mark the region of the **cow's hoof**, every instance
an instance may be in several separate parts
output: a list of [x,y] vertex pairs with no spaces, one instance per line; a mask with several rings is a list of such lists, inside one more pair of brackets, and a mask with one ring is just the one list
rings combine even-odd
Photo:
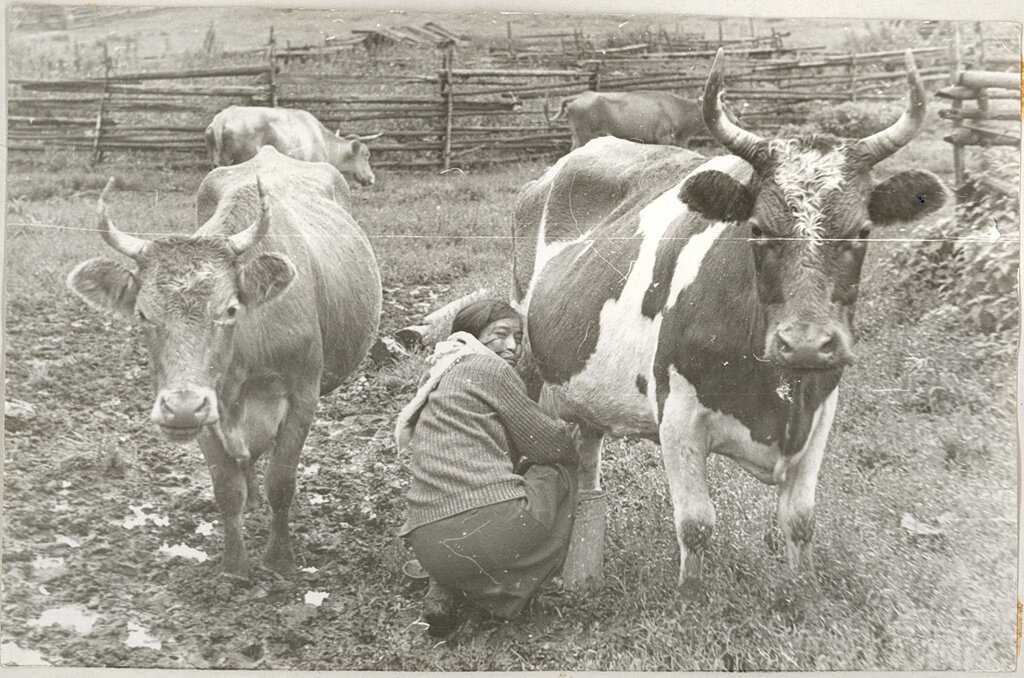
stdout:
[[264,565],[270,570],[282,575],[292,575],[296,570],[294,559],[291,553],[281,554],[274,554],[268,553],[264,559]]
[[708,602],[709,598],[708,592],[702,584],[700,579],[688,579],[677,586],[676,607],[677,611],[681,613],[701,606]]
[[251,566],[248,559],[240,561],[225,561],[222,565],[222,569],[221,574],[227,578],[239,581],[249,581],[251,573]]

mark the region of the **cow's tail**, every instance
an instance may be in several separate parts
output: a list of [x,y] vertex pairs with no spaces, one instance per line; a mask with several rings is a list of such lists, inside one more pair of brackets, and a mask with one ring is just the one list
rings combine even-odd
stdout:
[[545,91],[545,95],[543,107],[543,114],[548,125],[563,119],[565,119],[567,106],[576,98],[574,96],[563,98],[560,104],[558,113],[554,118],[550,117],[550,107],[548,94]]
[[211,163],[215,167],[221,166],[222,134],[222,125],[217,124],[217,121],[213,121],[205,130],[205,137]]

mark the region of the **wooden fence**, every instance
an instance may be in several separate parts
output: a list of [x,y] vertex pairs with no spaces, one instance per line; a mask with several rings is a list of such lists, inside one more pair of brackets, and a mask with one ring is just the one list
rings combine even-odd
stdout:
[[[361,134],[384,132],[373,148],[373,164],[379,167],[432,167],[441,169],[564,153],[571,143],[566,126],[547,124],[544,105],[586,90],[672,90],[697,99],[715,50],[586,53],[568,67],[479,67],[479,61],[463,57],[457,39],[446,40],[441,50],[425,45],[407,45],[407,52],[378,59],[369,54],[336,59],[324,54],[310,55],[311,62],[282,59],[272,31],[268,44],[253,54],[263,63],[229,67],[114,74],[108,65],[103,77],[56,80],[12,79],[9,94],[9,144],[14,151],[64,147],[90,150],[99,161],[106,152],[182,152],[204,162],[207,155],[203,131],[215,113],[228,105],[272,105],[307,109],[330,127]],[[766,48],[757,42],[762,38],[736,39],[728,47],[730,104],[750,129],[770,134],[783,125],[804,122],[810,102],[884,101],[904,98],[903,49],[850,55],[785,49],[777,33]],[[949,48],[926,47],[913,50],[925,81],[948,81],[951,65]],[[440,57],[439,69],[423,73],[422,61]]]
[[[1003,147],[1019,148],[1021,139],[1021,74],[1019,69],[1014,72],[985,70],[987,63],[983,40],[978,32],[972,68],[965,68],[965,56],[959,28],[955,35],[953,48],[954,52],[951,68],[951,85],[939,91],[937,95],[950,101],[950,108],[940,111],[940,117],[951,121],[953,131],[943,138],[953,146],[955,183],[959,189],[968,179],[966,149],[973,147],[985,149]],[[988,151],[979,153],[981,171],[976,178],[987,187],[1007,195],[1019,195],[1019,185],[1005,182],[988,174]]]

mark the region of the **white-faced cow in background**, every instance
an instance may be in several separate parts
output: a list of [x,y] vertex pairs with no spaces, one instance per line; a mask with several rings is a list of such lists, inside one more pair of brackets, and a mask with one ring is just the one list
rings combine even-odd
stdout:
[[527,316],[527,345],[562,417],[579,422],[586,432],[584,486],[598,487],[601,436],[639,436],[660,442],[671,491],[681,561],[678,584],[685,598],[701,594],[700,566],[716,520],[707,487],[706,462],[709,452],[729,456],[761,481],[779,486],[777,518],[785,537],[788,560],[793,567],[810,566],[816,480],[837,402],[837,387],[844,367],[854,362],[853,315],[870,228],[923,216],[943,204],[946,191],[934,175],[918,170],[904,171],[875,186],[871,167],[906,144],[917,134],[925,115],[925,93],[909,51],[909,106],[895,125],[861,140],[824,135],[768,140],[742,129],[727,118],[722,106],[723,58],[720,50],[704,90],[703,116],[710,134],[734,154],[708,159],[686,150],[603,138],[567,155],[521,192],[514,216],[514,299]]
[[[685,146],[693,135],[702,134],[705,129],[699,102],[669,92],[653,91],[605,92],[588,91],[563,100],[558,114],[553,118],[548,118],[549,124],[566,117],[572,138],[572,149],[579,148],[591,140],[603,136],[611,136],[640,143]],[[545,117],[547,117],[547,104],[545,100]]]
[[204,133],[213,166],[226,166],[238,164],[253,158],[264,145],[272,146],[282,153],[297,160],[329,163],[345,175],[365,186],[374,185],[375,177],[370,165],[370,150],[365,142],[377,138],[381,135],[362,136],[352,134],[343,136],[340,130],[333,133],[309,112],[297,109],[231,106],[216,114]]
[[224,570],[244,576],[250,567],[243,539],[243,508],[260,503],[253,465],[263,453],[270,452],[264,485],[272,513],[271,534],[264,561],[272,568],[286,572],[294,565],[288,529],[288,512],[295,489],[295,471],[320,396],[333,390],[359,366],[375,335],[381,310],[381,285],[374,254],[367,239],[348,211],[346,181],[331,166],[295,161],[267,147],[245,164],[213,170],[198,188],[198,230],[191,236],[170,236],[148,241],[120,231],[111,222],[102,196],[99,205],[101,235],[112,248],[134,260],[134,269],[101,257],[84,262],[69,275],[68,286],[90,305],[136,318],[148,344],[155,395],[151,418],[165,438],[181,443],[197,439],[210,470],[225,529]]

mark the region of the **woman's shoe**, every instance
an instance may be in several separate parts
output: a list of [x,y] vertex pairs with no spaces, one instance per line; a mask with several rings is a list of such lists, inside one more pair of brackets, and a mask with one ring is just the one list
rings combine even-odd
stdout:
[[445,637],[452,633],[457,627],[457,613],[466,595],[460,591],[444,586],[431,579],[426,595],[423,600],[422,618],[429,624],[428,634],[434,637]]

